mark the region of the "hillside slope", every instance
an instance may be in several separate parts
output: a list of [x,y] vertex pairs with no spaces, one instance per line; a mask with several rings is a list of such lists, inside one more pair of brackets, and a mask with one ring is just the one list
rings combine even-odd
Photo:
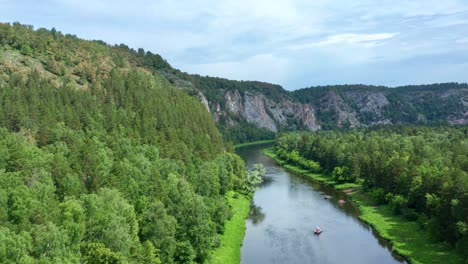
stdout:
[[228,151],[210,114],[198,100],[175,88],[154,68],[171,67],[157,55],[129,49],[124,45],[112,47],[97,41],[86,41],[52,30],[37,29],[15,23],[0,25],[0,209],[0,263],[183,263],[204,262],[224,229],[224,222],[232,215],[225,194],[232,191],[245,192],[246,188],[244,163],[238,156]]
[[279,85],[253,81],[236,81],[219,78],[189,74],[173,68],[160,56],[140,49],[134,50],[122,44],[110,46],[101,41],[79,41],[75,36],[63,35],[55,30],[50,31],[42,29],[33,32],[30,28],[18,24],[10,28],[4,25],[0,37],[3,48],[0,67],[0,73],[22,72],[34,69],[51,80],[57,87],[66,82],[86,90],[97,80],[106,79],[113,67],[124,69],[135,68],[154,76],[160,80],[165,79],[172,85],[196,98],[209,110],[225,138],[236,143],[271,138],[279,131],[331,129],[366,127],[374,125],[403,124],[468,124],[468,84],[450,83],[400,87],[394,88],[360,85],[344,85],[311,87],[288,92]]

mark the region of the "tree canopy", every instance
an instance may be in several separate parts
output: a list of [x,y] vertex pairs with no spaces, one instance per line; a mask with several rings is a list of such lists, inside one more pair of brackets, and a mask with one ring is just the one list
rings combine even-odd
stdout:
[[147,68],[170,68],[169,64],[156,55],[140,50],[134,51],[125,46],[111,47],[101,42],[80,40],[74,36],[64,35],[54,29],[33,31],[31,27],[15,24],[0,24],[0,118],[0,252],[0,263],[189,263],[205,261],[217,237],[224,231],[224,222],[232,215],[224,194],[231,191],[248,192],[244,162],[224,143],[209,112],[194,98],[175,88],[159,73]]
[[468,142],[467,137],[468,131],[467,127],[435,127],[396,126],[344,132],[296,133],[280,135],[276,141],[276,150],[280,157],[312,171],[321,171],[340,183],[349,182],[362,183],[365,191],[378,203],[388,203],[396,214],[401,214],[410,220],[418,221],[423,228],[427,228],[437,237],[447,241],[465,253],[468,246]]

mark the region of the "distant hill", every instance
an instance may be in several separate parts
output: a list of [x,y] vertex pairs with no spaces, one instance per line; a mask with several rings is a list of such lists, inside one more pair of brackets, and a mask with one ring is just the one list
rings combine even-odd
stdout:
[[[468,124],[468,84],[462,83],[447,83],[427,85],[405,86],[394,88],[378,86],[356,85],[343,85],[312,87],[291,91],[286,91],[280,86],[266,83],[254,82],[232,81],[224,79],[185,74],[176,72],[175,74],[166,74],[174,85],[187,90],[200,99],[212,113],[221,130],[227,138],[237,142],[255,140],[272,137],[273,132],[297,130],[342,129],[365,127],[376,125],[409,124],[422,124],[428,125],[443,124],[464,125]],[[243,126],[250,129],[242,130]]]
[[468,83],[444,83],[438,84],[406,86],[391,88],[382,86],[354,85],[336,85],[305,88],[289,92],[278,85],[253,81],[236,81],[212,77],[187,74],[174,69],[162,68],[158,70],[175,86],[186,91],[196,97],[209,109],[223,134],[229,139],[236,142],[250,141],[273,137],[278,131],[333,129],[343,129],[363,127],[378,125],[409,124],[432,125],[442,124],[463,125],[468,124]]

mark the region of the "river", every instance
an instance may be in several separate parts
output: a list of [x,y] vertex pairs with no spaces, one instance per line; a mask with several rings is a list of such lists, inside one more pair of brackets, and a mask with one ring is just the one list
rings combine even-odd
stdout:
[[[371,228],[358,219],[359,210],[348,201],[346,195],[290,172],[276,165],[274,161],[262,153],[266,145],[241,148],[236,151],[244,159],[247,165],[258,163],[263,164],[267,170],[266,180],[255,193],[252,203],[250,215],[246,222],[246,231],[241,252],[241,263],[246,264],[279,263],[357,263],[361,264],[372,263],[384,264],[389,263],[406,263],[400,258],[392,254],[386,241],[379,238]],[[321,235],[313,235],[313,229],[318,225],[323,231]],[[338,205],[339,198],[347,202],[342,206]],[[331,200],[324,200],[324,194],[332,196]]]

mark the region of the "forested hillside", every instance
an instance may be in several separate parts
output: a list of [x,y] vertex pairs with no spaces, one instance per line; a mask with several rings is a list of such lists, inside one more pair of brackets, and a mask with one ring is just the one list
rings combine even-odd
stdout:
[[273,138],[277,132],[297,130],[323,130],[344,129],[395,124],[422,124],[426,125],[449,124],[468,124],[468,85],[455,83],[408,86],[393,88],[362,85],[337,85],[305,88],[294,91],[287,91],[278,85],[255,81],[237,81],[220,78],[188,74],[174,68],[160,56],[144,49],[134,50],[123,44],[111,46],[101,41],[83,41],[72,35],[64,35],[54,29],[50,30],[40,29],[34,31],[31,26],[24,26],[17,23],[13,25],[0,24],[0,42],[3,48],[0,67],[0,72],[5,80],[11,72],[24,72],[34,69],[58,87],[67,83],[85,89],[92,88],[99,80],[106,79],[113,68],[128,69],[135,68],[165,80],[173,86],[187,93],[201,102],[211,114],[225,139],[236,143]]
[[236,155],[228,152],[209,112],[194,98],[172,87],[168,81],[152,68],[171,67],[157,55],[131,50],[124,46],[110,47],[100,42],[79,40],[76,36],[64,35],[54,30],[33,30],[29,26],[0,24],[0,209],[0,263],[181,263],[204,262],[213,248],[219,244],[218,236],[223,232],[225,220],[232,214],[224,195],[231,191],[248,192],[244,162]]
[[395,126],[379,128],[341,132],[295,133],[280,135],[276,141],[276,152],[280,158],[298,165],[307,170],[324,173],[338,183],[354,183],[362,186],[364,191],[372,198],[375,204],[388,204],[395,214],[399,214],[412,221],[417,221],[422,229],[428,230],[436,238],[447,241],[467,257],[468,241],[468,129],[464,127],[460,128],[438,127]]

